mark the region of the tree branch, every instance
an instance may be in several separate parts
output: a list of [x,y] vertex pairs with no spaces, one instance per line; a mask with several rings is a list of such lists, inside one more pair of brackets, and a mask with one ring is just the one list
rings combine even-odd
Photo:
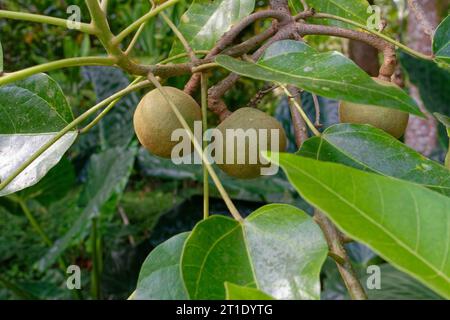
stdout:
[[384,54],[384,62],[380,69],[380,78],[388,81],[395,72],[396,58],[395,47],[391,44],[380,38],[372,34],[343,28],[320,25],[316,25],[300,23],[297,23],[297,30],[302,36],[309,35],[325,35],[341,37],[349,39],[356,40],[369,44]]

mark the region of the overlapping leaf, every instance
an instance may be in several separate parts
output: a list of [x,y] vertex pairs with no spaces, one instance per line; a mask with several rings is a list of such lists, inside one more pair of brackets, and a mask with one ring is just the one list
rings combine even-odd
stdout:
[[[450,198],[416,184],[361,171],[338,164],[323,162],[289,154],[279,154],[279,163],[287,174],[291,182],[306,200],[325,213],[337,224],[339,228],[355,239],[366,244],[386,260],[417,279],[446,298],[450,298]],[[275,162],[277,157],[269,157]]]
[[267,49],[264,56],[256,63],[252,63],[239,60],[226,56],[217,56],[216,61],[222,66],[238,74],[256,79],[295,85],[310,92],[329,98],[396,109],[418,115],[423,116],[413,99],[400,89],[392,86],[384,86],[377,83],[347,57],[337,52],[319,53],[314,49],[303,42],[284,40],[275,43]]
[[[213,1],[207,0],[195,0],[186,13],[182,16],[179,29],[190,45],[193,50],[210,50],[221,37],[224,33],[228,31],[232,25],[238,22],[250,14],[254,10],[255,0],[217,0]],[[184,48],[180,42],[176,41],[172,47],[171,56],[184,52]]]
[[[0,180],[4,180],[9,176],[42,146],[73,120],[73,116],[69,105],[61,89],[55,81],[45,74],[38,74],[31,77],[7,86],[0,87]],[[76,130],[67,134],[44,153],[17,177],[4,189],[0,191],[0,196],[18,191],[35,184],[55,165],[59,162],[62,156],[73,143],[77,136]]]
[[181,233],[171,238],[154,249],[147,258],[142,266],[138,281],[137,288],[133,296],[134,300],[149,300],[153,299],[162,300],[187,300],[188,296],[181,276],[180,263],[183,247],[189,233]]
[[298,154],[319,160],[339,163],[359,169],[397,178],[420,184],[450,197],[450,171],[438,163],[428,159],[399,141],[390,135],[379,129],[367,125],[339,124],[329,128],[319,137],[314,137],[306,141]]
[[257,289],[278,299],[318,299],[320,294],[320,281],[319,276],[321,267],[326,257],[328,249],[320,229],[306,213],[292,206],[275,204],[263,207],[253,213],[241,223],[223,216],[214,216],[199,223],[194,229],[186,242],[182,258],[181,269],[185,285],[191,299],[224,299],[226,295],[224,283],[229,282],[238,285]]

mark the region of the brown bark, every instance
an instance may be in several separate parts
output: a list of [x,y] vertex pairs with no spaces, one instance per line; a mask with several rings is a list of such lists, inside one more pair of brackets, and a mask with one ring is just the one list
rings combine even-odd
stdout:
[[[432,152],[437,146],[437,123],[433,116],[426,110],[426,107],[420,97],[418,88],[412,85],[411,90],[411,95],[416,101],[422,111],[427,115],[427,119],[422,119],[411,115],[405,135],[405,143],[426,156],[430,156]],[[424,32],[421,24],[416,14],[409,7],[408,26],[408,45],[413,49],[426,54],[431,54],[431,37]],[[423,17],[418,17],[426,19],[428,24],[435,30],[439,22],[438,6],[436,0],[423,0],[419,2],[423,10]]]

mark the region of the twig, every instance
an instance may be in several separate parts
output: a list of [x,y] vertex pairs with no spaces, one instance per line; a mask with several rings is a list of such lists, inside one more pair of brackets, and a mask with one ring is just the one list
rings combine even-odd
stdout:
[[263,89],[259,90],[255,95],[255,96],[251,98],[251,99],[247,105],[247,107],[256,108],[262,100],[267,94],[271,92],[279,86],[276,85],[265,85]]
[[57,134],[41,147],[29,158],[21,165],[7,178],[0,183],[0,191],[2,190],[30,165],[40,156],[64,136],[86,120],[105,106],[119,98],[134,91],[150,86],[150,82],[146,80],[140,83],[122,90],[113,95],[99,103],[78,117],[69,124]]
[[352,299],[359,300],[366,300],[367,296],[354,270],[350,260],[342,244],[342,240],[339,232],[333,224],[323,213],[316,209],[315,208],[314,218],[321,228],[324,234],[328,244],[330,252],[330,256],[334,259],[346,287]]
[[320,25],[316,25],[301,23],[296,24],[298,33],[303,36],[308,35],[327,35],[341,37],[353,40],[357,40],[369,44],[384,54],[384,62],[380,69],[380,75],[383,80],[390,80],[391,76],[394,74],[396,65],[396,55],[394,46],[382,39],[372,34],[358,31],[335,27]]
[[[208,127],[207,115],[208,101],[208,78],[205,73],[201,73],[201,99],[202,117],[202,121],[203,135],[207,131]],[[209,176],[207,167],[204,163],[203,166],[203,218],[206,219],[209,217]],[[203,138],[203,151],[208,147],[207,141]]]
[[409,9],[410,8],[411,8],[415,15],[424,33],[431,37],[433,36],[433,29],[425,14],[421,4],[419,4],[417,0],[408,0]]
[[[39,23],[52,25],[67,28],[68,24],[66,19],[55,18],[43,15],[33,14],[29,13],[0,10],[0,19],[4,18],[8,19],[26,21]],[[80,23],[79,31],[89,34],[95,34],[97,30],[91,25],[86,23]]]
[[[242,20],[228,31],[222,37],[216,44],[210,52],[204,59],[209,59],[215,56],[221,52],[228,47],[243,30],[256,21],[260,19],[270,18],[277,19],[281,21],[286,21],[292,18],[285,13],[273,10],[264,10],[252,14]],[[200,74],[194,74],[185,86],[184,91],[188,94],[192,95],[197,88],[200,80]]]

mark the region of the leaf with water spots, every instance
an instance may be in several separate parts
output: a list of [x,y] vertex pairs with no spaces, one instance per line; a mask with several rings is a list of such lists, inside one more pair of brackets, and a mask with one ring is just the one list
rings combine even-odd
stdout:
[[213,216],[197,224],[186,242],[182,256],[181,267],[183,279],[191,299],[226,299],[225,281],[240,286],[257,289],[277,299],[319,299],[320,293],[320,271],[328,251],[327,244],[320,229],[308,215],[299,209],[288,205],[274,204],[262,207],[241,222],[222,216]]

